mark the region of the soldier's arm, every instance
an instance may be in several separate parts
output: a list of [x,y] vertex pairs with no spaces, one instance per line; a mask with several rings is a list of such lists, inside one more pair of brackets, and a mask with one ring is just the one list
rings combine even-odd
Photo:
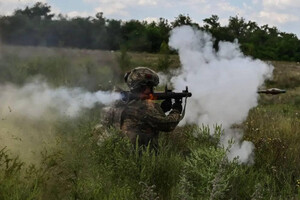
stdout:
[[160,131],[170,132],[170,131],[174,130],[176,126],[177,126],[181,119],[181,116],[179,111],[174,109],[167,115],[165,115],[165,114],[159,105],[155,103],[151,104],[150,103],[148,107],[147,105],[147,110],[145,110],[145,115],[144,117],[147,122],[148,123],[154,128]]

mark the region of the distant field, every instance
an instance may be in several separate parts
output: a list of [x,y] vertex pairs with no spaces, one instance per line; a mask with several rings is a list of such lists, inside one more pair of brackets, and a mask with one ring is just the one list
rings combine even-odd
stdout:
[[[237,126],[245,132],[244,139],[251,141],[255,144],[255,161],[253,165],[240,165],[235,162],[229,162],[224,159],[226,151],[218,146],[218,134],[213,137],[209,136],[209,131],[206,127],[189,126],[177,128],[173,134],[167,134],[161,137],[160,151],[158,156],[148,150],[139,156],[138,150],[133,150],[129,143],[112,130],[101,147],[96,144],[97,133],[93,127],[99,122],[100,113],[98,107],[89,111],[84,111],[81,116],[75,119],[53,119],[49,122],[41,120],[35,122],[25,118],[19,118],[11,123],[6,121],[0,113],[0,178],[0,199],[159,199],[222,199],[300,199],[300,64],[293,62],[271,62],[275,67],[273,80],[267,81],[265,88],[275,87],[286,89],[287,93],[279,95],[260,95],[259,105],[250,110],[247,120]],[[115,84],[125,88],[122,78],[125,71],[137,66],[148,66],[156,70],[160,61],[161,55],[155,54],[129,52],[127,55],[130,61],[127,67],[121,68],[121,52],[37,47],[2,46],[0,48],[0,86],[9,82],[21,86],[36,76],[41,76],[52,86],[81,87],[90,91],[111,90]],[[170,55],[170,69],[180,68],[178,55]],[[18,152],[27,152],[25,157],[16,158],[12,149],[18,145]],[[7,107],[2,108],[0,103],[0,109],[12,109]],[[30,165],[33,158],[35,165]],[[217,129],[216,132],[221,134],[221,130]],[[20,134],[26,129],[26,134]]]

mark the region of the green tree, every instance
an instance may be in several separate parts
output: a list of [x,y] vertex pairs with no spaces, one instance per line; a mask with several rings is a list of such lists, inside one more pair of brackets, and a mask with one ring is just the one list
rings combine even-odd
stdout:
[[162,39],[162,41],[164,41],[168,42],[169,36],[169,32],[170,32],[172,28],[170,24],[167,19],[161,18],[160,18],[157,24],[157,25],[159,29],[160,34]]
[[93,31],[92,32],[93,43],[92,46],[93,48],[108,49],[107,41],[108,43],[107,37],[106,22],[106,18],[104,17],[102,12],[100,12],[96,14],[96,18],[92,20]]
[[124,23],[121,30],[122,32],[122,36],[123,42],[128,48],[128,50],[135,51],[150,51],[151,49],[151,44],[148,39],[146,31],[146,28],[147,22],[141,22],[137,20],[131,20],[129,21]]
[[199,28],[199,25],[193,22],[191,18],[190,19],[189,15],[186,15],[186,16],[182,14],[178,14],[180,15],[174,19],[176,20],[173,22],[171,22],[172,27],[174,28],[179,26],[186,25],[193,26]]
[[51,6],[47,5],[46,3],[38,2],[36,3],[35,3],[33,7],[29,8],[28,6],[24,9],[17,9],[14,13],[14,15],[20,15],[27,16],[27,17],[32,19],[33,18],[44,19],[51,20],[54,16],[54,14],[50,14],[51,12]]
[[219,17],[217,15],[213,15],[209,18],[206,18],[202,21],[205,23],[203,27],[205,30],[209,30],[216,29],[220,28]]
[[[11,16],[0,16],[0,35],[3,43],[17,45],[33,45],[48,46],[71,47],[92,49],[119,50],[121,46],[126,46],[128,51],[151,52],[160,52],[162,56],[162,46],[163,42],[168,43],[169,35],[172,28],[184,25],[188,25],[211,33],[214,38],[214,48],[218,50],[219,41],[232,41],[238,38],[242,51],[246,54],[257,58],[273,60],[287,60],[300,61],[300,40],[293,34],[282,32],[275,27],[271,27],[268,25],[258,26],[256,22],[250,21],[247,22],[243,17],[236,16],[230,17],[228,25],[222,26],[217,15],[212,15],[211,17],[203,19],[204,25],[201,27],[191,19],[189,15],[179,14],[171,24],[165,18],[160,18],[158,22],[147,23],[146,21],[131,20],[126,22],[119,20],[109,19],[105,18],[102,12],[97,13],[94,17],[81,17],[69,18],[60,14],[55,18],[51,11],[51,7],[44,3],[38,2],[31,7],[26,7],[23,9],[17,9]],[[161,64],[163,59],[160,59]]]
[[107,36],[107,44],[109,49],[112,50],[118,50],[120,46],[121,42],[122,35],[121,34],[121,22],[122,21],[118,20],[110,19],[112,20],[107,20],[106,31],[108,33]]
[[205,18],[204,21],[203,19],[204,25],[202,28],[202,30],[206,31],[211,33],[215,39],[214,42],[214,47],[217,51],[218,49],[218,45],[219,41],[233,41],[233,39],[228,33],[228,29],[227,27],[223,27],[220,25],[219,18],[217,15],[213,15],[209,18]]
[[237,16],[233,17],[230,17],[229,19],[228,30],[231,35],[232,33],[232,37],[234,38],[241,39],[239,40],[244,39],[245,35],[247,31],[247,23],[246,23],[244,18],[240,18]]
[[157,23],[153,22],[149,24],[147,24],[146,29],[147,39],[149,40],[151,47],[150,51],[152,52],[156,52],[158,51],[163,40],[162,39],[159,28],[156,24]]

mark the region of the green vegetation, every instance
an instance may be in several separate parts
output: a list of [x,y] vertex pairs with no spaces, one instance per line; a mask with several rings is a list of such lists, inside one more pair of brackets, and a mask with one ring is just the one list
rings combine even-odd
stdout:
[[42,47],[36,48],[18,47],[2,46],[1,48],[0,79],[0,83],[10,82],[20,85],[33,78],[39,76],[44,79],[53,86],[83,87],[91,91],[102,89],[102,90],[111,89],[115,83],[119,81],[118,76],[122,75],[114,52],[102,51],[100,52],[84,50],[58,49],[53,49]]
[[[46,147],[42,151],[32,155],[33,158],[40,158],[39,164],[33,164],[29,161],[17,157],[13,149],[7,144],[0,143],[0,199],[135,199],[300,199],[300,109],[299,64],[290,62],[273,62],[275,69],[274,79],[266,84],[271,87],[276,86],[289,90],[286,94],[278,96],[261,95],[259,105],[251,110],[247,119],[244,123],[238,126],[243,129],[245,134],[244,139],[251,141],[255,144],[255,157],[253,166],[237,164],[237,160],[230,162],[226,159],[226,150],[218,145],[219,138],[222,134],[222,129],[218,126],[213,130],[206,127],[189,126],[178,128],[172,133],[161,134],[158,152],[154,152],[149,149],[134,149],[127,139],[122,137],[116,130],[112,130],[107,133],[95,128],[101,114],[98,107],[92,110],[83,112],[81,116],[75,119],[59,119],[52,124],[51,131],[56,142]],[[124,73],[118,66],[118,57],[121,52],[114,52],[64,49],[32,48],[2,46],[0,62],[0,80],[1,84],[8,82],[22,85],[31,78],[37,75],[43,76],[53,87],[62,86],[67,86],[71,87],[80,86],[92,91],[102,88],[110,89],[110,79],[115,85],[120,79],[111,79],[116,73],[120,75]],[[142,54],[126,52],[132,59],[132,65],[147,65],[157,69],[160,55],[142,53]],[[178,67],[178,57],[170,55],[172,62],[170,67]],[[102,141],[97,140],[100,134]],[[209,135],[213,131],[214,136]],[[1,119],[0,124],[5,121]]]
[[122,46],[120,50],[120,56],[119,54],[118,59],[119,65],[122,71],[125,71],[129,69],[131,65],[131,58],[128,54],[127,49],[125,46]]
[[233,41],[237,38],[241,46],[242,52],[255,58],[273,60],[300,61],[300,41],[295,34],[291,33],[282,32],[275,27],[269,27],[268,25],[258,26],[257,22],[249,21],[239,16],[230,17],[228,21],[228,25],[221,26],[218,16],[216,15],[203,19],[204,25],[202,26],[196,23],[187,15],[180,15],[171,22],[161,17],[158,22],[149,22],[135,20],[125,21],[104,18],[103,13],[98,13],[93,17],[81,17],[69,18],[62,15],[54,16],[49,5],[38,2],[34,6],[23,9],[17,9],[11,16],[0,16],[0,33],[1,41],[6,44],[15,45],[47,46],[54,47],[70,47],[90,49],[115,50],[120,50],[125,46],[129,51],[146,52],[160,52],[163,42],[168,42],[170,31],[175,27],[183,25],[189,25],[194,27],[211,33],[215,39],[214,46],[217,50],[219,41]]
[[169,69],[171,64],[172,64],[172,61],[170,55],[170,51],[168,46],[166,42],[162,42],[160,49],[160,57],[158,61],[157,69],[160,71],[165,72]]

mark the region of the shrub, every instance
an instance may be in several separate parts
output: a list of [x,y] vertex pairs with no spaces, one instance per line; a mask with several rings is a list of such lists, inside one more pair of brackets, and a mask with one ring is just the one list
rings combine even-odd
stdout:
[[26,199],[36,199],[39,197],[41,190],[38,171],[36,170],[34,166],[29,167],[25,172],[24,169],[24,163],[19,160],[18,157],[14,157],[10,155],[6,148],[0,149],[0,199],[6,200],[15,199],[21,199],[19,200]]

